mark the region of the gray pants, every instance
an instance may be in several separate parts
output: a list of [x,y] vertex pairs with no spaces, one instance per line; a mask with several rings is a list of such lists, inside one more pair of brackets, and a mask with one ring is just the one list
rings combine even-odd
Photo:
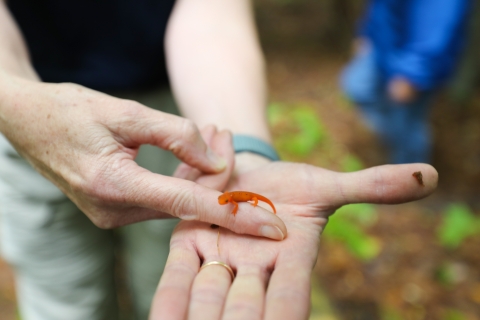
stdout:
[[[0,242],[3,258],[14,268],[18,303],[22,320],[90,319],[118,319],[118,304],[114,278],[115,249],[115,239],[121,239],[129,289],[137,319],[146,319],[152,298],[167,259],[171,233],[178,220],[155,220],[133,224],[113,231],[99,229],[64,195],[54,185],[39,174],[15,151],[4,137],[0,135]],[[151,146],[142,146],[136,161],[143,167],[160,174],[171,175],[179,162],[172,154]],[[179,114],[169,91],[160,91],[143,94],[129,93],[116,96],[137,101],[155,109]]]

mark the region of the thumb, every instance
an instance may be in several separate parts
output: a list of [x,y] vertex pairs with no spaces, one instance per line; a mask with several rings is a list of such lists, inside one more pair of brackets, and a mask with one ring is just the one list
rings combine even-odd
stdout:
[[174,115],[151,109],[132,101],[128,101],[123,117],[119,117],[111,129],[117,134],[117,138],[122,145],[129,148],[137,148],[143,144],[151,144],[170,151],[183,162],[206,173],[214,173],[223,171],[226,166],[226,161],[211,150],[203,139],[196,125],[190,120]]
[[196,182],[208,187],[215,189],[220,190],[226,186],[216,186],[212,185],[208,183],[204,183],[200,180],[201,181],[196,180],[205,175],[208,177],[221,175],[229,178],[232,170],[233,170],[233,156],[216,147],[216,141],[218,140],[219,136],[223,136],[223,140],[231,143],[231,135],[224,131],[219,133],[214,125],[208,125],[200,131],[203,139],[212,150],[218,155],[226,160],[227,164],[226,169],[221,172],[212,174],[206,174],[195,168],[194,168],[187,164],[182,162],[177,168],[173,175],[174,177],[188,180]]
[[220,192],[187,180],[153,174],[145,170],[139,169],[135,175],[130,176],[129,183],[135,186],[125,197],[125,203],[134,202],[144,210],[134,219],[138,221],[161,217],[163,213],[185,220],[196,220],[218,225],[229,229],[238,234],[247,234],[265,237],[277,240],[283,240],[287,234],[287,230],[283,221],[275,214],[259,206],[243,205],[240,213],[233,215],[231,206],[223,206],[218,203],[218,198],[221,194]]
[[202,135],[212,149],[213,150],[227,161],[227,168],[221,172],[214,174],[205,174],[194,168],[184,163],[180,164],[174,174],[174,177],[193,181],[204,186],[217,190],[224,190],[224,189],[229,181],[234,167],[234,152],[232,144],[232,138],[230,132],[224,131],[217,132],[214,127],[207,127],[202,130]]
[[336,191],[331,193],[332,199],[335,206],[341,206],[346,204],[357,203],[398,204],[421,199],[426,197],[432,193],[436,189],[438,181],[438,172],[431,165],[420,163],[413,164],[393,165],[379,166],[356,172],[339,174],[336,178]]

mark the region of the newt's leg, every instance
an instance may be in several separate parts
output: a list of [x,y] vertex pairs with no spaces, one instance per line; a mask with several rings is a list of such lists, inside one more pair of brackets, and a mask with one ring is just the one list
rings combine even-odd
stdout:
[[238,210],[238,203],[233,200],[230,200],[231,203],[234,204],[235,207],[234,208],[232,212],[233,215],[234,213],[234,217],[235,216]]
[[258,205],[258,199],[256,197],[252,197],[251,201],[254,201],[254,203],[252,204],[254,207]]

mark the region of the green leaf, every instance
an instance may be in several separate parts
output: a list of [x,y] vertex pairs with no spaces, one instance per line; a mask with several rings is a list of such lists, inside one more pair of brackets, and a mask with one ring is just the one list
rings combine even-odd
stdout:
[[347,154],[341,161],[341,167],[344,172],[352,172],[361,170],[365,167],[364,166],[361,160],[357,157],[351,154]]
[[327,133],[314,108],[307,105],[302,105],[288,106],[278,103],[272,103],[268,109],[268,117],[270,125],[281,134],[275,140],[275,144],[280,153],[287,153],[299,157],[307,157],[327,137]]
[[451,204],[446,211],[442,223],[437,231],[437,237],[442,245],[450,249],[456,248],[468,237],[480,231],[479,225],[479,221],[465,204]]
[[272,126],[278,125],[285,117],[283,109],[285,109],[285,108],[282,104],[278,103],[273,103],[268,106],[267,111],[267,116],[269,124]]
[[[375,238],[367,234],[362,227],[361,219],[356,218],[362,216],[361,212],[363,209],[365,213],[370,212],[370,210],[368,206],[363,207],[358,205],[352,205],[351,208],[340,210],[329,218],[329,221],[324,231],[323,236],[327,239],[343,243],[351,253],[361,260],[368,261],[376,257],[380,253],[381,247],[381,243]],[[355,206],[360,210],[355,210]]]
[[374,205],[365,203],[358,204],[352,204],[343,206],[337,210],[334,216],[338,217],[340,216],[347,217],[351,220],[359,223],[364,226],[370,226],[376,223],[378,219],[378,213],[376,210]]
[[467,278],[468,269],[461,264],[453,261],[445,261],[438,265],[434,273],[436,280],[443,285],[447,287],[450,287],[461,282],[462,281]]
[[382,320],[403,320],[404,318],[400,312],[400,311],[391,307],[386,307],[388,308],[384,308],[381,313],[382,316],[381,317]]
[[465,314],[458,310],[454,309],[449,309],[446,313],[444,317],[441,318],[444,320],[467,320],[468,318]]
[[314,142],[318,142],[326,136],[326,132],[316,112],[312,107],[304,106],[293,110],[293,116],[295,121],[298,125],[301,130],[303,137]]

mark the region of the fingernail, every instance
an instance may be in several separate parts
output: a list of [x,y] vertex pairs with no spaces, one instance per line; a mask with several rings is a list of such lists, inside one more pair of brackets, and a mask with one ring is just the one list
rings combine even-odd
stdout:
[[284,239],[284,235],[282,231],[277,227],[276,226],[264,225],[266,226],[262,226],[260,230],[260,234],[265,237],[270,238],[276,240],[282,240]]
[[215,169],[218,169],[216,170],[220,171],[226,168],[226,163],[225,159],[221,157],[216,154],[209,148],[208,147],[206,154],[208,158],[214,165]]

